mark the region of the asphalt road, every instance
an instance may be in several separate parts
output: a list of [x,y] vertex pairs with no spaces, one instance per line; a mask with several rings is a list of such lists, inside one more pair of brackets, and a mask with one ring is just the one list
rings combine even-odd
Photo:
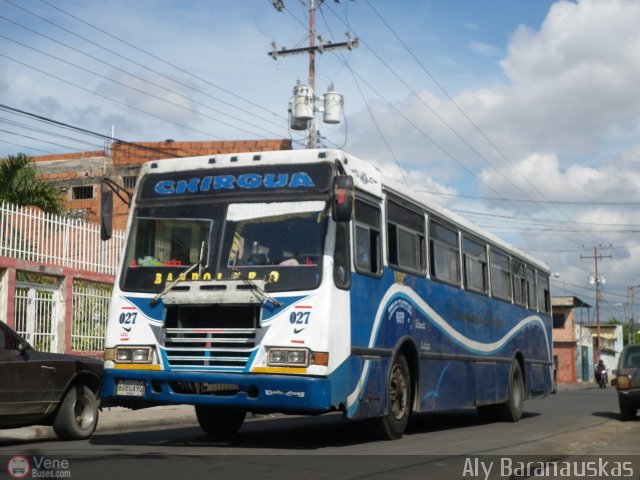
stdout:
[[[15,456],[26,457],[33,466],[38,458],[40,468],[33,468],[30,475],[47,473],[58,478],[126,479],[131,478],[176,479],[243,479],[252,478],[285,480],[290,478],[371,479],[419,478],[424,479],[509,478],[573,478],[566,476],[530,475],[535,472],[515,469],[520,463],[531,466],[532,462],[578,462],[577,468],[595,467],[593,478],[620,478],[631,472],[635,479],[640,478],[640,456],[629,456],[639,453],[640,417],[630,423],[619,420],[616,394],[613,388],[601,389],[589,385],[568,389],[562,389],[555,395],[525,402],[525,416],[517,423],[484,423],[472,410],[415,416],[402,439],[390,442],[372,441],[365,422],[343,421],[339,415],[312,417],[251,417],[232,441],[215,441],[205,435],[193,422],[185,421],[180,425],[157,418],[157,423],[168,423],[164,426],[125,422],[117,428],[99,430],[89,441],[64,442],[49,438],[38,440],[0,440],[0,479],[5,471],[3,465]],[[42,468],[44,460],[57,461],[53,469]]]

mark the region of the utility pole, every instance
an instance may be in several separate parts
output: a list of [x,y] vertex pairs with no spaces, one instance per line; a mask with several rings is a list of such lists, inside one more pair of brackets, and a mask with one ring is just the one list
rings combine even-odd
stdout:
[[600,358],[601,351],[600,336],[600,311],[599,307],[600,299],[600,286],[604,281],[604,277],[601,277],[598,272],[598,261],[604,258],[612,258],[611,254],[607,255],[603,255],[597,251],[604,248],[611,249],[613,246],[605,247],[600,246],[593,246],[593,255],[580,255],[581,260],[594,258],[595,268],[595,276],[594,280],[596,291],[596,327],[597,331],[596,336],[596,342],[594,354],[594,365]]
[[[322,37],[318,35],[318,44],[315,43],[316,36],[315,31],[315,12],[317,7],[325,1],[323,0],[317,0],[318,5],[316,5],[316,0],[309,0],[309,47],[305,48],[283,49],[277,50],[275,42],[272,42],[273,50],[267,53],[275,60],[280,56],[295,55],[307,53],[309,58],[308,75],[308,84],[311,92],[315,92],[315,56],[316,52],[322,53],[328,51],[343,49],[351,49],[359,47],[357,38],[352,38],[347,32],[347,41],[340,43],[327,43],[323,42]],[[316,128],[315,116],[311,116],[306,125],[308,132],[307,148],[316,148],[318,140],[318,132]],[[272,0],[273,5],[279,12],[285,8],[283,0]]]
[[[315,0],[310,0],[309,15],[309,64],[308,81],[314,93],[315,91],[315,53],[316,49],[315,42]],[[315,116],[309,120],[308,129],[308,141],[307,148],[315,148],[317,144],[317,131],[315,123]]]

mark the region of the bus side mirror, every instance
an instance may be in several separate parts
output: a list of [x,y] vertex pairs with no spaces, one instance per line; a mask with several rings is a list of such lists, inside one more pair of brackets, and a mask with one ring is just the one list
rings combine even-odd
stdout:
[[334,184],[332,200],[332,217],[335,222],[347,222],[352,219],[354,207],[355,194],[353,177],[348,175],[337,175],[334,179]]
[[109,190],[101,192],[101,212],[100,235],[101,240],[104,241],[111,239],[112,234],[113,200],[113,192]]

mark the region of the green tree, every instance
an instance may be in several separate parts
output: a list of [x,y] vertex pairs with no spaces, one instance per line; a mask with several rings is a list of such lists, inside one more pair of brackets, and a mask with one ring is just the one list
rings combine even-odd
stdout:
[[629,323],[623,323],[615,317],[610,317],[607,324],[616,325],[622,325],[623,331],[623,344],[626,345],[629,343],[629,339],[634,344],[640,343],[640,326],[636,321],[634,324],[634,328],[632,334],[633,338],[630,338],[630,334],[629,332],[631,327]]
[[51,183],[38,179],[38,173],[35,163],[32,158],[21,152],[16,155],[10,155],[5,158],[0,158],[0,200],[23,206],[35,206],[48,213],[61,214],[64,210],[64,204],[58,187]]

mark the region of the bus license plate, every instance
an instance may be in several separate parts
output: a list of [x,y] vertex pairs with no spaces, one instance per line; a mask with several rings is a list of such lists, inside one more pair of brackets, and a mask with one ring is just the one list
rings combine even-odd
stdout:
[[132,380],[119,380],[116,386],[116,394],[120,396],[144,396],[145,392],[145,385],[144,381]]

